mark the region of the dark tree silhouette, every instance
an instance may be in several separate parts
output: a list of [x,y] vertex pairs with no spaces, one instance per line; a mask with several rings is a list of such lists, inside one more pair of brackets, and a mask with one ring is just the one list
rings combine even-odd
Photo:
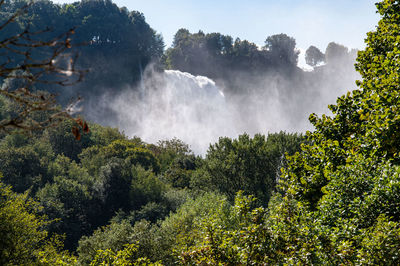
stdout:
[[320,63],[325,61],[325,56],[318,48],[314,46],[310,46],[306,51],[305,59],[307,64],[313,67],[314,67]]
[[[39,30],[31,30],[28,24],[16,33],[15,29],[19,27],[17,20],[26,13],[32,2],[28,2],[5,18],[3,18],[0,27],[0,80],[2,84],[0,91],[1,97],[13,107],[13,112],[8,114],[4,117],[0,117],[0,130],[9,133],[13,131],[29,132],[57,125],[61,121],[68,119],[76,120],[77,126],[72,129],[75,138],[80,139],[80,127],[87,132],[88,128],[86,123],[73,117],[80,99],[73,100],[64,110],[57,105],[56,95],[48,92],[39,91],[36,87],[40,84],[46,84],[52,86],[69,86],[81,81],[86,71],[78,69],[74,66],[78,55],[71,52],[71,36],[76,32],[73,28],[55,37],[49,37],[50,29]],[[0,0],[0,10],[6,5],[5,0]]]

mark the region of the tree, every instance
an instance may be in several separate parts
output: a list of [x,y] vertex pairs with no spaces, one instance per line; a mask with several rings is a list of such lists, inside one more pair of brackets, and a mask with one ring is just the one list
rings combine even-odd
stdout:
[[158,141],[157,145],[149,145],[148,147],[155,155],[158,159],[160,163],[161,171],[165,171],[173,162],[177,157],[183,157],[192,155],[192,152],[187,144],[176,138],[169,140],[162,140]]
[[215,56],[226,55],[232,52],[233,44],[232,46],[233,41],[231,36],[227,35],[223,35],[219,33],[210,33],[205,36],[206,40],[206,45],[210,54]]
[[88,132],[82,136],[78,139],[74,135],[70,133],[71,128],[73,128],[76,122],[68,120],[64,120],[50,128],[45,129],[43,136],[44,140],[51,144],[52,149],[56,155],[62,154],[72,159],[72,160],[79,161],[78,156],[82,151],[84,149],[93,145],[93,142],[91,138],[91,132]]
[[50,233],[66,234],[65,245],[70,251],[74,250],[79,239],[83,235],[88,234],[103,221],[98,216],[100,211],[99,200],[95,203],[94,199],[96,195],[94,180],[87,174],[86,170],[82,168],[73,161],[66,157],[59,155],[53,163],[49,167],[49,171],[54,181],[46,183],[36,194],[36,196],[43,207],[44,212],[52,219],[56,220],[47,227]]
[[334,42],[330,42],[327,47],[325,53],[325,59],[328,64],[339,64],[339,63],[344,61],[349,57],[348,52],[348,48],[342,45],[338,44]]
[[[301,152],[291,158],[283,176],[281,187],[284,199],[271,210],[275,220],[274,227],[289,225],[285,221],[304,219],[304,223],[296,222],[297,228],[289,228],[275,233],[284,236],[291,234],[291,238],[285,239],[278,243],[281,248],[279,252],[285,252],[285,260],[293,263],[312,264],[323,261],[335,264],[362,263],[399,264],[399,257],[394,250],[399,250],[398,234],[400,226],[400,212],[398,207],[400,178],[399,173],[400,115],[397,110],[400,104],[400,87],[398,66],[400,62],[400,54],[397,41],[400,34],[400,1],[384,0],[377,4],[378,10],[382,17],[375,31],[368,32],[365,51],[359,51],[356,67],[363,79],[358,82],[359,89],[338,98],[336,104],[329,107],[333,113],[333,117],[311,115],[310,119],[316,130],[308,135],[309,144],[303,146]],[[347,54],[347,49],[332,43],[327,50],[327,60]],[[292,204],[301,206],[302,212],[283,209]],[[313,246],[302,250],[303,245],[297,245],[299,239],[304,243],[309,243]],[[378,235],[377,230],[381,230],[382,234]]]
[[101,167],[106,164],[109,160],[113,158],[117,158],[125,160],[128,165],[140,165],[146,169],[146,170],[150,169],[157,173],[159,172],[160,167],[157,159],[154,155],[141,141],[138,143],[133,140],[124,140],[120,139],[112,142],[108,145],[103,147],[97,146],[92,146],[84,150],[79,156],[83,166],[86,167],[91,175],[97,175]]
[[128,244],[121,250],[115,252],[110,249],[104,250],[98,250],[94,260],[89,264],[92,265],[140,265],[159,266],[163,264],[157,262],[153,263],[148,259],[144,257],[136,258],[136,254],[137,248],[135,244]]
[[41,179],[45,177],[46,173],[45,168],[41,165],[40,160],[39,154],[34,151],[33,147],[26,146],[28,147],[1,149],[0,152],[0,171],[6,176],[2,179],[7,185],[12,185],[14,191],[17,192],[22,193],[33,186],[36,182],[39,183]]
[[98,250],[103,250],[110,249],[115,252],[115,251],[122,250],[126,244],[133,244],[136,242],[132,240],[133,228],[127,221],[123,221],[120,223],[113,222],[106,226],[96,229],[91,236],[83,236],[79,241],[79,246],[77,250],[79,254],[79,261],[86,265],[88,265],[95,257]]
[[213,193],[204,193],[204,194],[194,199],[188,199],[176,212],[172,213],[161,222],[158,230],[155,235],[156,239],[159,239],[157,249],[151,250],[146,257],[152,257],[156,260],[161,260],[166,264],[171,264],[177,261],[178,257],[182,252],[186,252],[193,245],[202,241],[204,237],[203,233],[200,229],[199,222],[214,217],[219,217],[222,221],[228,214],[227,212],[230,205],[227,201],[225,196]]
[[314,67],[320,63],[325,61],[325,56],[318,48],[314,46],[310,46],[306,51],[306,54],[305,59],[307,64],[313,67]]
[[[250,224],[241,230],[236,232],[228,229],[218,220],[204,226],[203,232],[207,232],[204,242],[181,256],[187,263],[234,264],[298,264],[304,265],[319,264],[366,264],[397,265],[400,261],[400,207],[400,165],[399,148],[400,114],[398,110],[400,103],[400,75],[398,68],[400,61],[399,39],[400,33],[400,0],[384,0],[377,4],[378,10],[382,17],[375,31],[368,33],[366,50],[359,52],[356,68],[362,76],[362,80],[358,82],[360,89],[338,98],[336,105],[329,106],[333,113],[331,117],[324,115],[320,118],[313,114],[310,118],[316,130],[307,134],[308,141],[302,145],[301,151],[290,158],[279,183],[279,192],[272,197],[267,216],[262,218],[259,224],[257,217],[250,218]],[[247,209],[244,213],[248,215],[256,213]],[[254,250],[258,251],[252,256]]]
[[267,257],[273,252],[268,245],[268,227],[264,222],[267,215],[267,210],[261,207],[256,209],[254,206],[255,198],[251,196],[245,197],[240,191],[235,198],[234,206],[230,206],[223,201],[219,202],[212,213],[205,217],[200,217],[195,226],[196,238],[191,242],[185,244],[189,246],[179,254],[180,262],[184,265],[197,265],[201,264],[210,265],[263,265],[272,261]]
[[232,203],[236,194],[241,189],[244,193],[256,195],[262,203],[267,203],[273,190],[274,190],[277,178],[279,176],[280,168],[283,164],[286,152],[292,154],[298,150],[302,137],[296,134],[292,135],[281,132],[276,134],[271,134],[266,137],[257,133],[253,138],[246,134],[240,135],[238,139],[220,138],[217,144],[211,145],[208,151],[202,168],[193,176],[192,184],[195,188],[205,186],[209,189],[214,189],[226,195]]
[[2,183],[0,184],[0,264],[5,265],[17,265],[44,264],[45,262],[72,263],[77,260],[63,252],[59,252],[59,244],[56,238],[50,239],[48,232],[43,228],[50,223],[45,216],[38,214],[39,205],[35,202],[27,198],[27,194],[17,194],[12,192],[10,188]]
[[82,68],[89,68],[92,70],[87,76],[85,81],[79,89],[83,91],[80,93],[86,96],[101,95],[107,89],[111,87],[119,89],[122,86],[129,85],[140,80],[142,72],[150,62],[157,62],[163,53],[164,45],[162,37],[158,34],[146,23],[144,15],[142,13],[121,8],[111,1],[101,0],[79,1],[72,4],[62,6],[60,19],[66,25],[77,27],[76,32],[72,39],[73,43],[84,43],[88,45],[78,47],[82,55],[78,63]]
[[[75,68],[75,56],[67,52],[71,47],[71,35],[75,34],[73,28],[65,33],[55,37],[48,37],[49,29],[32,31],[22,18],[33,2],[20,2],[13,3],[2,0],[0,4],[1,9],[13,4],[17,5],[23,3],[23,6],[10,13],[4,12],[0,23],[0,52],[1,56],[0,69],[0,77],[2,84],[0,94],[14,106],[14,112],[9,114],[0,121],[0,130],[8,132],[16,130],[21,130],[26,132],[50,127],[66,119],[73,119],[72,114],[76,112],[76,101],[63,110],[57,106],[54,94],[38,91],[35,87],[39,84],[66,86],[73,84],[82,80],[85,71]],[[76,137],[80,135],[78,127],[74,127]],[[85,124],[81,123],[82,129]]]
[[296,66],[298,58],[299,52],[296,48],[296,43],[295,39],[287,35],[282,33],[283,34],[279,34],[270,36],[265,40],[265,44],[264,49],[268,50],[272,57],[274,62],[276,62],[279,64]]

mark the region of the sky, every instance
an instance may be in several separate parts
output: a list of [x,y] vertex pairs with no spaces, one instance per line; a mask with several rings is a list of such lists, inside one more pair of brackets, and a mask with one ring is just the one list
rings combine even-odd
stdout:
[[[333,41],[351,48],[363,49],[364,45],[364,39],[368,31],[374,30],[379,18],[374,4],[378,0],[246,0],[117,0],[113,0],[118,6],[142,12],[150,26],[163,36],[167,48],[171,45],[174,34],[181,28],[185,28],[192,32],[197,32],[201,30],[206,33],[217,32],[248,40],[262,46],[267,37],[276,34],[284,33],[296,39],[297,46],[303,53],[310,45],[314,45],[324,52],[329,42]],[[76,1],[66,0],[55,0],[54,3],[70,3]]]

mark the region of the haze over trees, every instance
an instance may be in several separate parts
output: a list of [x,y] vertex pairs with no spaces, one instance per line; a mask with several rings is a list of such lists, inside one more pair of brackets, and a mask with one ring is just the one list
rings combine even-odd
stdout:
[[[384,0],[376,5],[382,18],[375,31],[368,33],[365,50],[358,52],[356,68],[361,76],[357,89],[338,98],[336,104],[330,105],[331,115],[310,115],[310,121],[316,129],[304,135],[284,132],[252,135],[244,133],[235,138],[223,137],[210,145],[205,155],[200,156],[191,151],[189,145],[176,138],[148,144],[138,137],[127,136],[118,129],[90,122],[86,133],[77,138],[71,131],[77,120],[63,119],[53,125],[27,134],[0,132],[0,265],[96,265],[100,264],[119,265],[225,264],[234,265],[285,264],[358,264],[398,265],[400,261],[400,234],[399,101],[400,77],[399,67],[400,1]],[[298,52],[293,38],[283,34],[267,37],[264,47],[217,33],[191,33],[184,29],[178,30],[172,47],[164,53],[162,39],[145,21],[142,14],[118,7],[110,1],[89,0],[59,7],[48,1],[36,1],[10,25],[12,29],[0,28],[0,36],[13,36],[30,22],[30,30],[37,30],[50,24],[59,26],[47,33],[50,39],[76,25],[74,37],[63,42],[80,52],[79,67],[91,69],[86,81],[72,87],[70,92],[61,91],[61,102],[80,90],[87,96],[97,98],[115,78],[115,90],[122,90],[124,85],[139,81],[144,69],[151,63],[155,64],[156,71],[171,68],[209,76],[226,86],[224,91],[230,100],[261,89],[256,86],[272,76],[277,77],[276,88],[286,95],[296,97],[304,93],[313,93],[331,74],[343,79],[352,79],[346,72],[356,55],[355,51],[333,42],[329,44],[324,53],[312,45],[307,51],[307,61],[315,70],[306,72],[297,67]],[[4,121],[20,111],[13,101],[0,93],[0,121]],[[6,1],[1,8],[4,15],[11,16],[26,1]],[[24,86],[2,74],[2,84],[11,84],[6,92],[14,92]],[[55,89],[47,84],[32,82],[31,94]],[[46,122],[53,114],[38,109],[35,116]],[[292,91],[290,86],[299,82],[308,90]],[[44,51],[33,47],[28,56],[37,57]],[[0,70],[5,69],[10,61],[1,55]],[[242,86],[251,78],[254,82],[248,90]],[[114,25],[125,25],[118,32]],[[251,98],[241,97],[248,105]],[[243,110],[243,116],[252,114]]]
[[314,67],[321,63],[325,62],[325,56],[318,48],[314,46],[310,46],[306,51],[306,55],[305,59],[307,64],[313,67]]
[[[252,134],[258,133],[265,128],[279,130],[279,126],[291,132],[300,131],[311,129],[306,118],[312,112],[328,112],[326,106],[334,101],[337,96],[349,89],[355,88],[355,80],[359,77],[353,66],[356,53],[355,49],[349,52],[347,48],[333,42],[329,44],[326,50],[327,57],[325,61],[325,54],[314,55],[316,61],[312,71],[305,71],[297,66],[299,52],[296,47],[295,39],[285,34],[278,34],[267,37],[264,46],[260,47],[246,40],[234,39],[230,36],[217,33],[205,33],[201,31],[197,33],[191,33],[185,29],[180,29],[176,34],[171,48],[167,49],[165,53],[165,67],[169,69],[176,69],[196,75],[202,75],[212,78],[216,84],[223,92],[227,103],[233,111],[235,118],[235,126],[240,128],[239,132],[247,131]],[[273,115],[279,109],[279,118]]]
[[[140,79],[140,74],[151,60],[156,60],[162,56],[164,45],[162,39],[145,21],[144,15],[136,11],[131,12],[124,8],[120,8],[111,1],[95,0],[86,0],[60,6],[49,1],[36,1],[25,10],[27,11],[17,17],[18,23],[14,23],[9,27],[4,28],[1,32],[2,37],[14,35],[23,31],[28,24],[31,31],[49,29],[41,38],[53,38],[74,28],[75,34],[70,36],[70,41],[74,52],[79,53],[79,60],[75,61],[78,68],[91,70],[85,77],[85,81],[79,84],[72,90],[63,90],[62,96],[71,97],[78,93],[84,96],[91,95],[100,95],[105,88],[118,87],[134,83]],[[17,1],[5,1],[2,7],[2,18],[6,19],[19,10],[27,1],[19,0]],[[33,57],[38,55],[38,49],[33,49]]]
[[[47,84],[36,84],[36,88],[56,93],[58,102],[66,107],[78,94],[84,101],[83,113],[88,120],[111,126],[121,126],[124,131],[131,131],[121,120],[123,116],[116,106],[112,106],[109,100],[118,96],[126,98],[126,102],[113,104],[128,105],[136,100],[124,95],[127,91],[137,93],[139,99],[146,88],[142,89],[141,78],[153,70],[161,72],[165,69],[173,69],[188,72],[194,75],[203,75],[213,79],[224,94],[227,103],[235,110],[241,110],[234,114],[240,126],[239,134],[245,131],[252,134],[271,126],[271,122],[263,123],[255,118],[265,113],[273,111],[253,102],[257,100],[264,102],[271,100],[270,107],[276,102],[282,121],[281,128],[274,127],[273,130],[304,131],[309,128],[306,118],[313,110],[321,113],[326,111],[325,105],[334,102],[335,98],[347,88],[354,88],[354,80],[358,77],[354,69],[355,52],[337,51],[342,46],[331,43],[326,50],[327,57],[325,66],[316,65],[314,71],[308,72],[304,71],[297,66],[299,52],[296,47],[295,39],[283,33],[265,37],[265,42],[262,48],[251,42],[220,33],[191,33],[185,29],[178,30],[171,47],[164,52],[164,44],[161,36],[147,24],[143,14],[118,7],[110,1],[90,0],[60,6],[48,1],[35,1],[28,9],[27,13],[18,17],[18,23],[1,31],[6,35],[20,33],[28,23],[32,31],[50,28],[42,37],[51,39],[74,28],[74,34],[70,36],[72,48],[67,53],[71,55],[78,54],[74,65],[76,69],[88,70],[83,81],[63,90]],[[6,1],[2,9],[5,17],[16,11],[25,1]],[[140,125],[135,125],[134,132],[140,131]],[[257,116],[251,116],[255,111]]]

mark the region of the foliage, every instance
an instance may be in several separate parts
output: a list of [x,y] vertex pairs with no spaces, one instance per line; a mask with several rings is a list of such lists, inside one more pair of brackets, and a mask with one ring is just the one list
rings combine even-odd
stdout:
[[92,145],[91,132],[85,134],[78,140],[74,135],[70,133],[70,129],[74,126],[73,122],[69,121],[64,121],[51,128],[45,130],[44,134],[44,138],[51,144],[53,150],[56,155],[61,154],[70,158],[73,160],[78,161],[78,156],[82,151],[83,149],[88,147]]
[[300,52],[296,50],[296,42],[294,38],[290,37],[285,34],[279,34],[270,36],[266,39],[264,48],[268,50],[272,55],[273,60],[286,67],[289,65],[293,65],[293,66],[297,65],[298,56]]
[[151,169],[158,173],[159,169],[159,165],[158,161],[150,150],[149,150],[141,143],[135,143],[135,141],[121,140],[116,140],[106,146],[93,146],[83,151],[79,156],[84,167],[88,169],[90,174],[98,174],[101,166],[106,164],[106,162],[112,158],[118,158],[124,160],[131,165],[140,165],[146,169]]
[[[150,62],[158,61],[163,52],[164,44],[161,35],[157,34],[146,22],[143,14],[136,11],[129,11],[125,8],[120,8],[111,1],[83,1],[61,6],[56,20],[56,25],[63,27],[77,26],[77,30],[71,42],[80,44],[85,43],[86,45],[77,47],[82,56],[79,61],[79,65],[85,68],[90,68],[91,72],[87,76],[86,80],[79,86],[74,88],[78,92],[83,96],[90,97],[100,96],[107,88],[112,87],[116,90],[121,90],[127,85],[131,85],[139,80],[144,69]],[[106,111],[103,115],[107,115]]]
[[66,157],[58,156],[55,162],[49,167],[50,172],[53,177],[53,183],[48,183],[39,190],[36,195],[43,208],[45,213],[52,219],[58,219],[48,227],[50,232],[61,234],[68,232],[65,241],[65,246],[72,251],[76,243],[82,235],[90,233],[93,227],[97,226],[98,218],[97,218],[99,207],[94,205],[93,199],[94,197],[93,186],[93,182],[85,170],[79,167],[76,163],[72,162]]
[[[377,5],[382,18],[375,32],[368,33],[366,50],[360,52],[356,66],[362,77],[358,84],[361,88],[341,97],[331,107],[333,116],[309,117],[316,131],[307,133],[307,141],[301,135],[282,133],[250,136],[245,133],[236,139],[222,138],[210,147],[204,159],[193,154],[185,143],[175,139],[148,144],[138,138],[130,139],[116,129],[90,124],[91,130],[77,142],[69,132],[72,124],[67,121],[32,135],[0,135],[0,169],[5,175],[4,181],[12,187],[0,184],[0,264],[89,264],[156,265],[161,262],[168,264],[232,265],[299,264],[373,264],[396,265],[400,263],[400,191],[399,124],[400,4],[398,0],[384,0]],[[90,41],[90,46],[80,48],[87,60],[95,58],[102,52],[107,60],[119,49],[137,53],[125,58],[138,65],[126,69],[134,72],[149,62],[154,54],[162,50],[155,33],[147,24],[141,14],[117,8],[112,1],[79,1],[71,5],[57,6],[47,1],[36,1],[7,34],[11,36],[30,18],[33,30],[47,24],[58,25],[60,17],[81,25],[73,42]],[[295,67],[297,56],[294,39],[282,34],[267,38],[266,47],[259,49],[252,43],[216,33],[208,34],[201,32],[193,34],[182,28],[175,36],[174,47],[166,53],[166,63],[199,72],[210,71],[203,60],[210,60],[213,64],[234,69],[267,69],[271,67]],[[311,76],[339,67],[337,57],[349,62],[355,52],[332,42],[326,50],[326,65],[316,67]],[[0,119],[10,119],[16,108],[6,96],[0,96]],[[51,233],[65,234],[65,246],[70,251],[77,251],[78,258],[61,249],[63,240],[60,236],[50,237]],[[6,1],[9,14],[25,1]],[[108,16],[111,25],[99,25],[99,15]],[[123,30],[112,32],[113,24],[127,26]],[[314,50],[313,64],[321,60],[321,54]],[[104,67],[108,75],[115,74],[111,64]],[[17,80],[7,80],[6,86],[18,86]],[[129,63],[120,57],[116,63]],[[120,75],[122,85],[126,73]],[[51,31],[42,35],[51,38]]]
[[124,250],[126,246],[136,244],[135,255],[131,254],[131,259],[138,259],[142,257],[151,256],[163,251],[159,247],[159,241],[157,233],[157,227],[144,220],[138,222],[137,221],[133,227],[126,219],[119,222],[113,221],[108,225],[98,229],[89,237],[84,236],[79,242],[79,246],[77,250],[79,254],[79,259],[81,263],[88,264],[95,259],[99,252],[99,250],[108,250],[111,252],[119,252]]
[[158,263],[154,263],[150,262],[147,258],[142,258],[132,259],[137,249],[134,244],[127,244],[124,249],[116,252],[108,249],[106,250],[99,250],[96,255],[95,259],[89,265],[146,265],[153,266],[151,265],[157,266],[162,264]]
[[11,191],[9,187],[0,182],[0,263],[3,265],[25,265],[37,263],[45,264],[45,258],[51,253],[53,257],[50,261],[59,261],[72,262],[75,260],[68,253],[59,251],[61,245],[57,239],[58,238],[48,239],[48,232],[43,229],[49,222],[46,217],[38,214],[40,208],[37,203],[27,198],[27,194],[17,194]]
[[327,47],[325,53],[325,59],[327,63],[336,64],[336,65],[344,60],[346,60],[348,53],[349,53],[348,48],[342,45],[338,44],[334,42],[330,42]]
[[310,46],[306,51],[306,55],[305,59],[307,64],[313,67],[317,66],[320,63],[325,61],[325,56],[318,48],[314,46]]
[[102,227],[94,231],[94,232],[90,237],[84,236],[80,239],[79,244],[77,251],[79,255],[79,259],[81,263],[88,264],[94,259],[99,249],[100,250],[105,250],[110,249],[114,251],[122,250],[124,247],[124,245],[129,243],[134,244],[134,242],[130,239],[133,232],[133,228],[130,224],[124,221],[120,223],[112,223],[108,226]]
[[[396,236],[399,224],[398,203],[398,185],[399,181],[398,166],[398,114],[397,110],[399,89],[398,74],[399,53],[397,40],[400,34],[399,28],[400,20],[400,5],[398,1],[385,0],[377,4],[378,10],[382,16],[376,31],[368,33],[367,48],[359,53],[357,67],[363,79],[357,84],[362,88],[337,99],[337,104],[330,107],[334,115],[330,117],[323,115],[320,119],[313,115],[309,118],[317,130],[307,135],[309,144],[303,145],[301,152],[291,158],[284,173],[280,188],[284,196],[283,201],[270,209],[276,220],[271,220],[276,230],[274,234],[291,237],[279,243],[277,254],[284,253],[276,262],[307,263],[311,264],[325,262],[334,264],[383,263],[383,258],[387,259],[386,263],[394,264],[398,262]],[[286,232],[284,220],[296,221],[298,230]],[[302,212],[288,212],[288,204],[295,204],[301,206]],[[312,245],[297,245],[295,239],[302,239],[301,243],[308,243],[307,238]],[[383,234],[377,234],[377,227]]]
[[[254,82],[255,77],[269,73],[282,72],[288,80],[290,77],[286,73],[296,69],[298,52],[295,48],[296,43],[294,39],[284,34],[274,35],[267,38],[265,47],[259,49],[257,45],[246,40],[242,40],[238,38],[234,40],[231,36],[218,33],[210,33],[206,34],[200,30],[198,33],[191,33],[186,29],[179,29],[175,35],[172,47],[165,52],[165,62],[166,68],[180,70],[196,75],[206,76],[218,81],[225,85],[226,93],[233,94],[246,92],[248,88],[242,85],[250,82]],[[238,79],[238,75],[247,77],[249,82],[242,82]]]
[[[271,220],[277,229],[274,234],[291,237],[280,242],[277,254],[283,253],[282,258],[277,258],[277,262],[302,263],[314,263],[329,262],[333,264],[366,263],[378,262],[380,258],[390,258],[390,263],[396,264],[398,259],[395,251],[399,248],[390,241],[395,241],[398,224],[398,174],[396,141],[397,121],[396,102],[399,84],[394,77],[398,74],[396,66],[398,50],[394,41],[399,35],[399,1],[383,1],[376,6],[383,17],[376,31],[368,33],[366,50],[359,53],[357,68],[364,79],[357,84],[362,88],[339,98],[336,105],[329,106],[335,116],[318,118],[314,114],[309,118],[317,130],[308,134],[309,144],[303,146],[301,152],[290,159],[287,169],[284,173],[281,188],[285,196],[282,202],[273,207],[271,211],[276,220]],[[300,231],[287,231],[283,226],[285,220],[297,221],[297,228],[305,228]],[[287,212],[290,202],[302,207],[302,212]],[[307,243],[307,238],[312,245],[296,245],[295,239],[302,239],[302,243]],[[380,228],[381,232],[388,235],[376,236],[376,228]],[[381,243],[372,238],[372,234],[382,240]]]
[[149,202],[158,202],[162,197],[163,192],[166,190],[165,185],[155,176],[153,172],[144,170],[142,167],[138,166],[132,168],[132,175],[133,177],[131,182],[130,193],[130,199],[133,206],[141,206]]
[[[368,33],[367,48],[359,54],[357,67],[363,79],[358,83],[361,89],[340,97],[335,105],[329,106],[333,113],[333,117],[312,115],[310,119],[317,130],[307,134],[308,142],[302,145],[301,152],[289,158],[288,166],[284,171],[279,185],[280,193],[275,195],[271,200],[268,214],[261,219],[261,226],[257,227],[257,218],[249,221],[255,238],[248,237],[247,231],[242,229],[239,241],[235,237],[235,231],[224,226],[224,221],[206,219],[202,231],[208,236],[202,244],[193,247],[181,255],[182,261],[188,264],[310,264],[381,264],[396,265],[399,261],[399,201],[398,114],[397,110],[399,85],[398,72],[399,57],[398,40],[400,33],[400,5],[399,1],[385,0],[376,5],[382,17],[376,31]],[[328,49],[327,60],[332,52],[348,51],[332,44]],[[253,243],[259,248],[253,257],[246,247]],[[247,215],[253,212],[246,210]]]
[[[100,108],[98,102],[109,87],[114,88],[114,94],[139,81],[144,69],[151,63],[158,63],[164,51],[164,45],[161,35],[157,34],[146,22],[144,15],[136,11],[129,11],[125,8],[120,8],[109,0],[99,0],[77,1],[71,4],[59,5],[47,0],[20,0],[16,1],[1,1],[0,15],[0,48],[2,55],[0,74],[3,89],[0,94],[16,105],[16,112],[0,118],[0,130],[23,129],[26,133],[34,129],[42,129],[56,125],[61,121],[71,119],[74,114],[82,111],[88,119],[115,118],[113,111],[105,107]],[[87,124],[75,119],[74,135],[78,138],[86,132]],[[85,110],[80,105],[83,98],[85,102]]]
[[240,135],[238,139],[233,140],[229,138],[220,138],[218,143],[210,146],[202,168],[193,178],[192,182],[193,186],[208,187],[217,190],[226,195],[232,202],[237,191],[242,190],[247,194],[251,194],[256,195],[261,202],[266,203],[275,187],[275,183],[279,175],[280,169],[283,165],[286,152],[292,154],[299,149],[302,137],[295,134],[291,135],[282,132],[277,134],[271,134],[266,138],[262,135],[256,134],[252,139],[246,134]]
[[9,149],[0,149],[0,170],[6,177],[2,179],[5,183],[13,186],[13,190],[17,192],[22,193],[33,186],[35,182],[40,182],[42,178],[46,175],[45,168],[41,165],[39,156],[32,147],[19,147],[21,148]]
[[122,140],[128,138],[116,128],[107,127],[101,126],[97,124],[91,123],[90,126],[91,131],[89,135],[92,145],[105,146],[112,142],[116,140]]
[[[0,95],[13,106],[14,112],[9,112],[7,117],[1,117],[0,124],[0,130],[8,132],[17,131],[28,132],[51,127],[64,120],[73,120],[72,115],[75,103],[62,110],[56,103],[55,95],[37,90],[40,84],[56,86],[66,86],[81,81],[85,72],[75,67],[75,58],[68,51],[71,47],[71,37],[74,33],[73,27],[66,29],[63,33],[48,37],[46,28],[32,30],[23,22],[25,15],[32,3],[28,1],[0,1],[1,16],[0,23],[0,51],[2,55],[0,65],[0,77],[2,84],[0,91]],[[78,127],[75,127],[78,133]]]
[[246,40],[240,40],[238,37],[234,42],[231,36],[218,33],[205,34],[201,31],[193,34],[186,29],[179,29],[175,35],[172,47],[166,51],[166,61],[167,67],[189,72],[196,75],[204,75],[213,78],[221,78],[217,73],[221,72],[222,78],[227,78],[224,74],[228,73],[232,70],[239,71],[261,71],[270,68],[271,66],[294,67],[297,63],[298,51],[295,50],[296,41],[285,34],[280,34],[271,36],[266,39],[265,46],[263,50],[258,49],[257,45]]
[[[180,254],[181,263],[185,265],[192,265],[196,264],[211,265],[227,264],[238,265],[257,265],[265,263],[265,257],[266,253],[270,252],[268,244],[268,237],[265,223],[266,211],[264,208],[254,208],[253,204],[255,200],[253,196],[246,197],[240,191],[236,197],[234,206],[227,206],[225,202],[221,202],[216,211],[201,219],[196,223],[198,236],[195,242],[186,250]],[[188,246],[192,242],[187,242]]]
[[[395,135],[397,124],[396,99],[398,83],[393,79],[397,75],[396,66],[396,59],[397,50],[393,43],[385,43],[385,39],[392,39],[399,34],[396,30],[396,21],[392,18],[388,19],[384,17],[380,22],[376,32],[372,32],[368,34],[366,50],[359,53],[357,68],[364,79],[359,84],[362,90],[356,90],[338,99],[337,104],[329,107],[335,115],[333,117],[323,116],[319,120],[314,114],[309,118],[316,128],[315,133],[310,133],[308,137],[312,145],[304,146],[302,154],[293,158],[290,168],[297,170],[286,174],[288,186],[296,185],[295,191],[302,191],[298,195],[313,206],[322,197],[321,188],[330,181],[325,174],[335,170],[340,166],[352,161],[357,154],[361,154],[367,158],[372,158],[377,163],[383,160],[396,160],[396,139]],[[383,16],[385,11],[382,6],[391,5],[387,0],[377,6]],[[374,64],[370,63],[372,58]]]
[[186,156],[191,154],[192,152],[187,144],[180,140],[176,138],[174,138],[170,140],[162,140],[158,141],[157,145],[149,145],[148,147],[159,159],[161,166],[162,171],[166,170],[169,165],[173,162],[175,158],[182,156]]

